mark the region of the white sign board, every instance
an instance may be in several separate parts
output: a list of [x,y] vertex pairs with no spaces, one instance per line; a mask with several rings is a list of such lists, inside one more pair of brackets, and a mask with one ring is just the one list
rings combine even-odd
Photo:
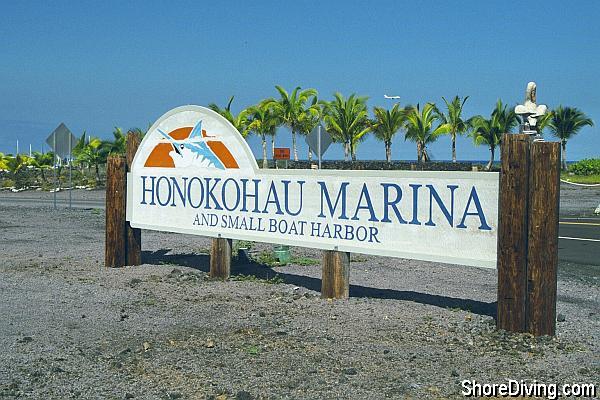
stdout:
[[499,177],[497,173],[414,171],[285,170],[259,169],[247,142],[228,121],[213,111],[199,106],[185,106],[169,111],[153,125],[143,139],[128,175],[127,218],[133,227],[148,229],[316,248],[496,268]]

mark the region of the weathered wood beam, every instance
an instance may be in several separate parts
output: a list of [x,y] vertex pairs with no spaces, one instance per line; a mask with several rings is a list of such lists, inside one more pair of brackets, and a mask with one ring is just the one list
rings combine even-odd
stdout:
[[498,280],[497,315],[497,328],[513,332],[523,332],[527,329],[526,316],[527,276],[527,252],[529,184],[529,154],[530,136],[522,134],[505,134],[502,139],[501,152],[501,168],[499,192],[498,251],[498,262],[497,266]]
[[528,255],[527,262],[528,295],[527,318],[527,331],[537,336],[544,335],[555,335],[556,319],[557,277],[558,255],[558,233],[560,178],[560,142],[535,142],[531,144],[530,160]]
[[[127,238],[126,249],[126,265],[142,265],[141,254],[141,230],[130,226],[129,222],[126,222],[126,234]],[[129,131],[127,135],[126,152],[126,156],[127,172],[130,172],[133,162],[136,153],[141,141],[140,133]]]
[[230,276],[232,253],[232,240],[224,238],[213,238],[210,254],[210,270],[209,275],[211,278],[228,279]]
[[106,221],[105,244],[105,267],[122,267],[126,265],[126,188],[126,162],[125,157],[116,155],[108,156],[107,163],[106,204]]
[[331,250],[323,251],[322,274],[321,298],[346,299],[349,297],[349,284],[350,262],[350,253]]

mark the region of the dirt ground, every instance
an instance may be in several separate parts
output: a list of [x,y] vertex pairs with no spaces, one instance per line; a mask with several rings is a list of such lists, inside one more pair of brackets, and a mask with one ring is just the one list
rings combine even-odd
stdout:
[[251,260],[236,259],[229,282],[207,279],[209,238],[143,231],[143,266],[111,269],[103,268],[104,212],[98,208],[55,211],[44,206],[0,203],[0,398],[81,399],[380,399],[462,398],[460,381],[471,378],[483,383],[501,383],[508,379],[555,383],[600,383],[600,293],[598,279],[579,279],[572,266],[559,265],[557,338],[539,337],[495,331],[496,270],[353,254],[351,266],[351,298],[346,301],[329,301],[320,299],[320,252],[308,249],[293,248],[293,263],[284,267],[269,267],[271,245],[252,243],[249,253]]

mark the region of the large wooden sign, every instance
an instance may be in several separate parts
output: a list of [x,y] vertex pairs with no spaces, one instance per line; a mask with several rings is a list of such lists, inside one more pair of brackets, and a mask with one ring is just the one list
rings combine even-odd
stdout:
[[139,147],[127,178],[127,218],[132,227],[224,238],[249,240],[326,249],[496,268],[499,174],[469,172],[290,170],[259,169],[246,141],[227,120],[209,109],[198,106],[185,106],[169,111],[151,127]]

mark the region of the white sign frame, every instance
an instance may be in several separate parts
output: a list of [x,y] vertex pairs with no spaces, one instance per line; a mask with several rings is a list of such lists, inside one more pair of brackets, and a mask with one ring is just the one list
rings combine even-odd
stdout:
[[[492,268],[496,268],[499,173],[444,171],[306,170],[259,169],[247,143],[229,122],[215,112],[200,106],[183,106],[170,111],[164,115],[151,127],[136,153],[127,181],[127,220],[136,228],[288,245]],[[177,141],[166,137],[165,133],[183,126],[197,126],[199,119],[215,140],[220,140],[229,148],[240,168],[219,169],[207,164],[170,168],[148,166],[149,154],[160,144],[192,148],[197,142],[190,138]],[[222,203],[220,211],[208,200],[203,208],[191,209],[192,188],[200,189],[206,178],[206,194],[211,184],[221,185],[223,204],[229,199],[240,199],[240,188],[244,189],[241,198],[252,199],[248,184],[260,179],[260,198],[272,199],[270,187],[289,189],[292,195],[284,198],[303,206],[298,216],[277,214],[282,201],[268,203],[264,208],[252,203],[259,212],[254,213],[237,206],[228,212]],[[235,217],[248,219],[255,216],[259,230],[262,217],[267,225],[274,220],[282,224],[305,221],[303,234],[290,234],[287,229],[274,232],[236,229],[242,225],[232,222]],[[318,229],[308,233],[315,223],[342,225],[341,230],[356,229],[356,240],[349,240],[350,235],[322,236]],[[223,225],[209,226],[210,214],[223,221]],[[363,227],[367,233],[366,240],[358,241],[358,231]],[[348,200],[332,209],[332,205],[339,195]],[[342,204],[355,204],[349,208],[343,220]],[[161,192],[163,201],[169,192],[169,201],[160,207]],[[197,141],[213,141],[211,135]],[[187,184],[187,192],[176,192]],[[417,203],[416,217],[410,213]],[[189,183],[196,176],[196,187]],[[465,228],[458,228],[461,218]],[[180,155],[171,152],[173,160]],[[386,211],[388,222],[383,221]],[[244,221],[245,228],[252,227]],[[184,203],[187,195],[190,203]],[[228,187],[222,188],[226,180]]]

